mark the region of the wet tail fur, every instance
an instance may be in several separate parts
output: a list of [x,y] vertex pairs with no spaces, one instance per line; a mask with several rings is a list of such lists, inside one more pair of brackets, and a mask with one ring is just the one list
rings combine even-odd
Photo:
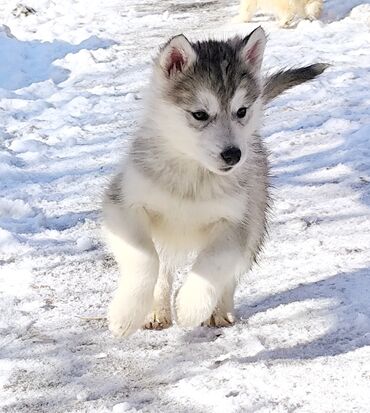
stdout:
[[331,65],[322,63],[317,63],[312,65],[308,66],[284,71],[284,70],[278,72],[270,76],[265,79],[263,97],[265,103],[269,102],[285,91],[293,87],[315,78],[322,73]]

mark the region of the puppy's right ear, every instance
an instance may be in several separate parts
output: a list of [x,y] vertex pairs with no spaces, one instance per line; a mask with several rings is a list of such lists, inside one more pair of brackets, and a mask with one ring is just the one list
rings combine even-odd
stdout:
[[195,62],[197,57],[196,53],[191,44],[186,37],[182,34],[181,34],[174,37],[168,41],[161,51],[159,57],[159,63],[165,74],[167,78],[173,77],[185,71]]

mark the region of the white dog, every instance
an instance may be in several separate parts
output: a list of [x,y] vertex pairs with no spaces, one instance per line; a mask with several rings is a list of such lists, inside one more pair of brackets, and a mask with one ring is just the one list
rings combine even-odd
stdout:
[[245,38],[235,37],[227,41],[208,41],[191,43],[182,35],[172,38],[160,52],[154,63],[143,120],[119,172],[113,179],[106,193],[103,210],[106,236],[122,274],[118,287],[109,309],[109,327],[114,334],[123,336],[131,334],[141,327],[161,329],[171,325],[171,275],[179,259],[191,252],[196,253],[196,259],[185,282],[177,293],[175,304],[178,324],[185,326],[196,326],[202,323],[211,326],[226,326],[234,322],[233,299],[235,287],[240,276],[250,269],[261,247],[266,230],[266,213],[268,202],[268,169],[266,152],[259,135],[263,104],[290,87],[314,78],[327,67],[319,64],[303,68],[279,72],[265,80],[261,76],[261,66],[266,40],[263,30],[259,28]]
[[318,19],[322,11],[323,4],[323,0],[241,0],[240,7],[240,11],[239,15],[241,20],[246,22],[250,21],[257,9],[260,9],[265,12],[271,12],[278,18],[280,26],[285,27],[289,26],[296,17],[305,18],[312,20]]

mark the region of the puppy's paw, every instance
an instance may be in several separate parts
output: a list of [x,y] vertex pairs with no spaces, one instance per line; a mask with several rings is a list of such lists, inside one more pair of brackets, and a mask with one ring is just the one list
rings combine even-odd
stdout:
[[140,310],[140,308],[133,308],[129,306],[125,306],[113,299],[108,312],[108,323],[109,329],[115,336],[120,337],[126,337],[132,334],[139,329],[140,329],[144,321],[146,313]]
[[235,323],[235,319],[233,314],[232,313],[224,312],[217,308],[212,314],[211,317],[204,322],[203,321],[202,326],[219,328],[220,327],[227,327],[231,326]]
[[195,282],[189,278],[178,292],[176,299],[176,303],[177,323],[182,326],[187,327],[194,327],[198,326],[210,316],[217,303],[217,298],[215,293],[212,288],[204,283]]
[[152,313],[148,315],[144,325],[143,326],[144,329],[160,330],[168,328],[172,325],[172,321],[171,312],[172,311],[163,309],[161,310],[156,310],[152,312]]

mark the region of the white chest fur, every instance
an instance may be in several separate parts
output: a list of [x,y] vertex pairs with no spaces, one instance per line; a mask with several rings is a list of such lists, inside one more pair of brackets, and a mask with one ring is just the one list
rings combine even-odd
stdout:
[[125,198],[129,206],[144,208],[149,216],[152,227],[153,237],[158,240],[160,244],[189,249],[197,248],[198,244],[209,238],[210,233],[218,223],[223,222],[237,223],[243,220],[247,209],[247,200],[245,194],[227,195],[221,193],[217,196],[204,200],[183,198],[169,192],[164,188],[156,184],[135,170],[130,169],[126,174],[124,186]]

